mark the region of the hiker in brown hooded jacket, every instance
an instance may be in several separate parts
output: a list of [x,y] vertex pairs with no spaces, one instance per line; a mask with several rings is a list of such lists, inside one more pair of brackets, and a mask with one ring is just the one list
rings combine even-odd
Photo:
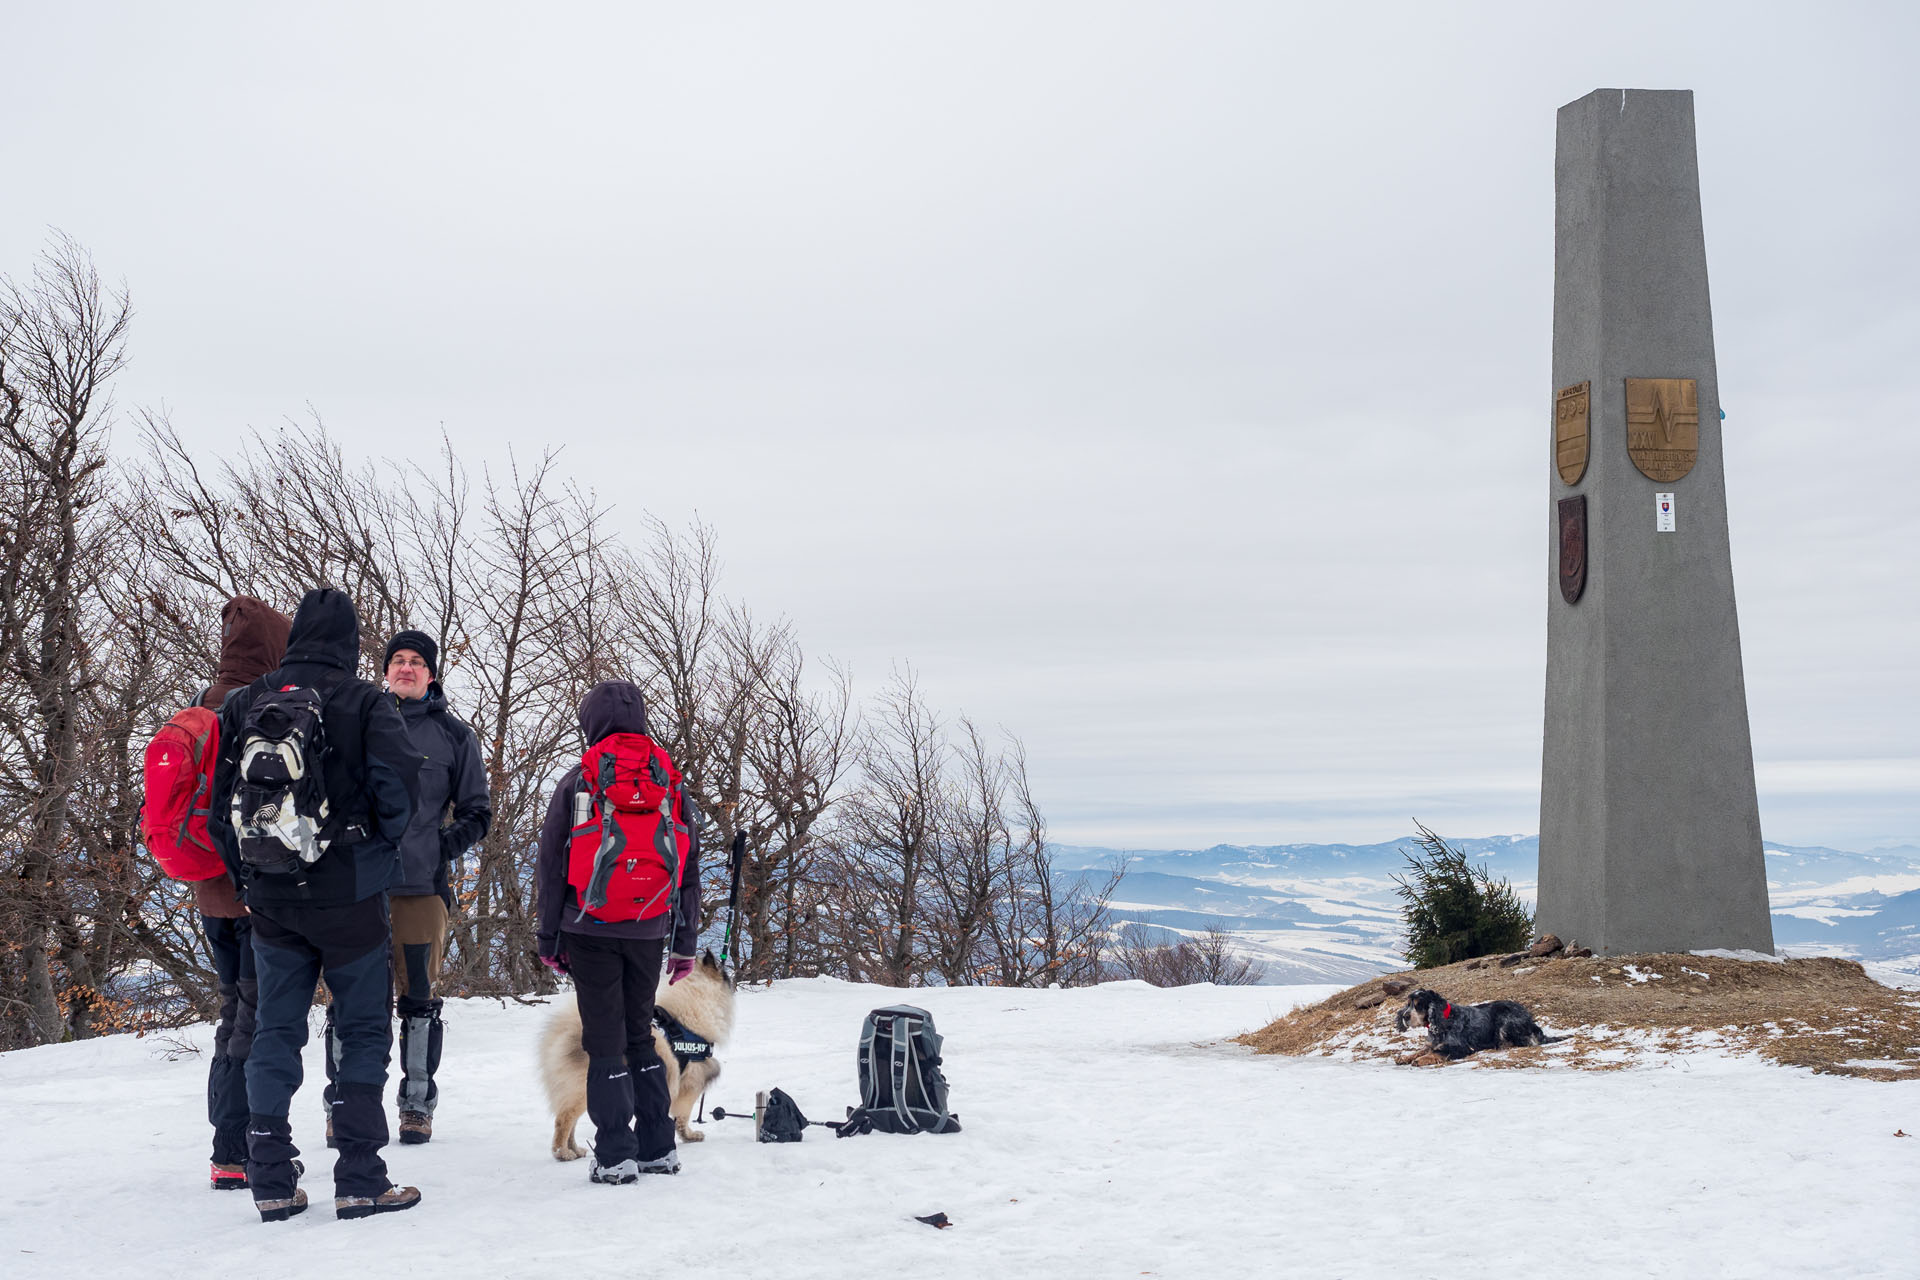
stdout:
[[[208,1081],[208,1117],[214,1127],[211,1180],[214,1189],[246,1188],[248,1102],[244,1074],[256,1023],[257,990],[250,921],[230,873],[192,882],[203,929],[218,977],[221,1005]],[[200,696],[198,704],[216,713],[228,694],[280,666],[287,646],[291,620],[255,597],[236,594],[223,608],[220,664],[215,682]]]

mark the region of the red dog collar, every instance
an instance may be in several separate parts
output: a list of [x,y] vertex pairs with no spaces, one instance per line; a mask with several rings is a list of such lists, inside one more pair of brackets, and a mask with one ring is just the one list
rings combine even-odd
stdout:
[[1442,1017],[1444,1019],[1450,1018],[1452,1013],[1452,1009],[1450,1001],[1443,1010]]

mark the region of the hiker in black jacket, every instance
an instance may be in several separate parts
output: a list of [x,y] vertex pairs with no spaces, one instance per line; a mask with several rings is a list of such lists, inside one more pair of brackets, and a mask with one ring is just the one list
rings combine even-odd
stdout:
[[[351,600],[339,591],[323,588],[307,592],[294,616],[284,660],[276,670],[231,694],[222,705],[220,751],[213,783],[209,824],[252,915],[258,990],[257,1027],[247,1064],[249,1183],[263,1220],[282,1220],[306,1209],[289,1121],[291,1101],[302,1080],[301,1056],[316,982],[324,977],[331,995],[340,1038],[339,1086],[329,1114],[339,1149],[334,1171],[336,1217],[354,1217],[409,1208],[421,1198],[417,1188],[393,1186],[380,1153],[388,1134],[382,1099],[392,1041],[388,1010],[388,889],[398,872],[398,846],[416,805],[417,758],[393,701],[353,673],[359,658],[359,625]],[[294,871],[263,871],[245,852],[259,843],[235,827],[231,810],[251,707],[277,691],[311,689],[321,700],[324,749],[318,761],[330,814],[319,835],[331,841],[314,862]]]
[[434,1079],[443,1045],[442,1001],[431,992],[445,955],[450,912],[455,904],[449,876],[451,864],[487,834],[491,816],[487,780],[474,731],[451,712],[438,679],[438,645],[419,630],[401,630],[390,639],[385,649],[385,675],[420,760],[419,803],[400,846],[400,872],[390,892],[396,1008],[400,1021],[399,1137],[403,1145],[430,1141],[439,1088]]
[[[602,1183],[632,1183],[643,1173],[677,1174],[679,1167],[665,1073],[654,1047],[652,1016],[665,948],[672,946],[667,968],[670,984],[692,973],[699,925],[699,818],[680,788],[673,788],[670,812],[687,832],[678,900],[646,918],[606,921],[585,912],[569,873],[576,823],[576,804],[587,790],[578,765],[561,778],[550,803],[538,845],[538,953],[544,964],[573,978],[582,1027],[581,1045],[588,1057],[587,1104],[596,1132],[590,1180]],[[648,721],[640,689],[626,681],[606,681],[590,689],[578,712],[581,732],[590,749],[619,734],[645,735]]]

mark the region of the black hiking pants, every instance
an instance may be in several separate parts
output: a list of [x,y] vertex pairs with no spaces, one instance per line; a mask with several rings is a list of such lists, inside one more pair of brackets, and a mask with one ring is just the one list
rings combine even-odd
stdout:
[[224,1165],[244,1164],[248,1156],[246,1130],[249,1111],[245,1073],[256,1027],[257,989],[250,917],[228,918],[202,915],[203,932],[216,970],[221,1002],[207,1087],[208,1119],[214,1129],[211,1160]]
[[249,1181],[257,1201],[291,1197],[295,1180],[291,1162],[298,1152],[290,1137],[291,1100],[302,1082],[301,1052],[308,1037],[308,1017],[318,980],[327,982],[340,1047],[339,1074],[329,1110],[338,1150],[334,1173],[336,1196],[377,1196],[391,1186],[380,1151],[389,1138],[382,1097],[391,1050],[389,924],[384,893],[337,907],[267,904],[253,907],[255,958],[259,987],[258,1021],[246,1070],[249,1105]]
[[605,1168],[629,1159],[648,1161],[663,1158],[675,1148],[666,1074],[653,1042],[653,1010],[665,939],[592,938],[562,930],[561,949],[568,958],[582,1024],[581,1045],[589,1059],[587,1090],[588,1113],[595,1126],[594,1159]]

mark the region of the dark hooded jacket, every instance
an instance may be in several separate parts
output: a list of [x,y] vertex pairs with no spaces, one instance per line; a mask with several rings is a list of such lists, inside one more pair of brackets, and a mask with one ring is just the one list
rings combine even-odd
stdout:
[[223,608],[220,661],[215,681],[202,697],[201,705],[217,712],[229,693],[257,679],[281,664],[287,649],[291,623],[287,617],[257,598],[245,594],[233,596]]
[[490,801],[477,740],[471,728],[451,712],[440,683],[433,681],[422,699],[398,699],[398,707],[419,762],[418,803],[400,846],[400,871],[390,891],[395,896],[424,896],[443,892],[448,885],[447,864],[484,838],[491,821]]
[[[610,938],[641,939],[665,938],[673,912],[638,921],[604,922],[583,914],[567,876],[574,796],[583,789],[581,768],[577,763],[563,776],[552,797],[540,837],[537,876],[539,912],[538,949],[543,957],[566,953],[563,932]],[[578,717],[584,741],[590,746],[615,733],[648,733],[644,700],[638,687],[626,681],[607,681],[594,686],[583,699]],[[699,928],[700,884],[700,816],[682,794],[681,818],[690,830],[690,848],[684,870],[679,905],[679,928],[670,945],[673,955],[694,956]]]
[[[216,680],[202,695],[198,705],[217,712],[227,695],[278,666],[285,653],[291,623],[287,617],[255,597],[237,594],[223,606],[220,660]],[[193,882],[197,908],[204,917],[236,918],[247,914],[231,874]]]
[[[213,783],[209,826],[249,906],[280,904],[311,906],[345,905],[388,890],[398,872],[398,847],[416,805],[418,762],[393,699],[353,673],[359,659],[359,624],[350,597],[329,587],[307,592],[292,619],[287,651],[279,667],[229,695],[222,705],[220,750]],[[327,749],[323,761],[326,794],[339,826],[352,829],[301,875],[256,874],[240,863],[229,811],[237,774],[239,730],[254,699],[267,688],[312,687],[322,698]]]

